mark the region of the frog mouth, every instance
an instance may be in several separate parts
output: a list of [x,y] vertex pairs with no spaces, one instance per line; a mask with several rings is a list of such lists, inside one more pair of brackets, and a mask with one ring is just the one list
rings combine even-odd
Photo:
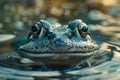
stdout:
[[63,51],[59,52],[37,52],[27,51],[23,49],[21,49],[17,51],[23,56],[26,57],[40,57],[38,58],[43,57],[49,57],[60,56],[64,56],[73,57],[77,56],[75,57],[81,56],[79,57],[86,56],[84,57],[89,56],[90,56],[97,52],[98,50],[97,49],[93,51],[85,51],[87,52],[83,51],[79,51],[67,52],[61,52]]
[[59,55],[59,56],[63,55],[68,56],[89,56],[93,54],[97,51],[99,50],[99,46],[97,44],[93,43],[92,43],[85,45],[87,43],[81,42],[81,45],[79,45],[75,44],[71,46],[70,45],[66,45],[62,46],[64,45],[60,46],[62,45],[57,46],[59,45],[55,46],[57,45],[46,46],[42,46],[40,45],[36,50],[36,45],[32,46],[28,45],[22,46],[18,49],[18,54],[19,52],[22,56],[31,57],[43,57],[54,56]]

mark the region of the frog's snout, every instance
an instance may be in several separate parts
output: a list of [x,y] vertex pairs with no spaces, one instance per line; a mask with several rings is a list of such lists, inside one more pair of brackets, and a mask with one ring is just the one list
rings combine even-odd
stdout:
[[66,41],[61,39],[63,38],[57,38],[53,41],[53,45],[51,47],[52,51],[59,52],[65,52],[69,51],[70,46],[66,43],[68,42],[64,42]]
[[58,38],[54,40],[54,44],[56,45],[63,46],[65,45],[65,41],[60,38]]

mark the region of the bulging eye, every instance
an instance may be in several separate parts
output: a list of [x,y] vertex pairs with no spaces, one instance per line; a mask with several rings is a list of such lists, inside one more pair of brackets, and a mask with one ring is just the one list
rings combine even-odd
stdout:
[[31,28],[32,33],[33,32],[37,32],[39,29],[38,30],[37,26],[33,25]]
[[69,28],[72,34],[78,35],[84,37],[86,36],[88,31],[88,27],[85,23],[80,20],[82,19],[79,19],[72,21],[68,24],[68,28]]
[[38,36],[40,36],[45,33],[46,33],[46,28],[43,24],[42,26],[42,23],[38,22],[36,25],[36,26],[38,29]]
[[36,24],[31,27],[31,32],[28,36],[28,40],[31,39],[35,40],[33,39],[39,39],[42,35],[46,35],[45,34],[50,32],[50,28],[51,26],[48,22],[44,20],[40,20],[40,21],[36,23]]
[[82,25],[81,28],[82,33],[83,32],[87,32],[88,30],[88,26],[86,25]]
[[77,35],[84,37],[86,37],[88,30],[88,26],[85,24],[83,24],[78,27],[76,27],[75,32]]
[[39,36],[43,34],[44,28],[42,28],[44,27],[40,28],[39,27],[35,25],[31,27],[31,31],[32,31],[33,38],[37,38]]

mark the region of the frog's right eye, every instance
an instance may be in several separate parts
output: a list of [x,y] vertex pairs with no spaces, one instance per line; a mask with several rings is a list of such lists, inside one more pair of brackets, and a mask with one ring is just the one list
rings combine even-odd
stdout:
[[70,33],[76,35],[80,37],[82,36],[83,38],[83,33],[85,37],[86,36],[88,31],[88,27],[85,23],[80,20],[82,19],[76,19],[78,20],[71,21],[68,25],[68,27],[72,33]]
[[75,34],[80,35],[79,31],[80,32],[81,25],[84,23],[80,20],[82,19],[79,19],[71,21],[68,25],[68,30],[69,28],[72,33],[70,34]]
[[37,28],[39,27],[35,25],[31,27],[31,31],[32,31],[33,38],[37,38],[40,34],[41,36],[43,32],[43,28]]

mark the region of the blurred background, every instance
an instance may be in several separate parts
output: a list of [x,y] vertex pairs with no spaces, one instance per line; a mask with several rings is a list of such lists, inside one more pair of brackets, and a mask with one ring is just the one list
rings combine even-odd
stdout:
[[0,53],[8,52],[13,50],[13,48],[11,48],[11,44],[16,41],[19,40],[25,36],[30,32],[30,27],[34,24],[41,19],[47,20],[51,22],[51,23],[55,23],[68,24],[69,21],[76,19],[81,19],[88,24],[89,28],[89,29],[92,33],[95,40],[106,41],[112,40],[113,41],[119,41],[120,39],[120,0],[0,0]]

